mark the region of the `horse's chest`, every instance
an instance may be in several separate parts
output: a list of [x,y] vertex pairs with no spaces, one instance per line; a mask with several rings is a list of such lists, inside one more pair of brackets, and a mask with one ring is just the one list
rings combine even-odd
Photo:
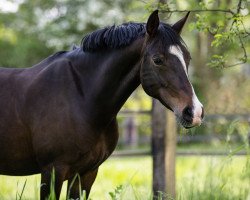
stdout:
[[118,133],[116,125],[110,127],[106,130],[98,135],[98,140],[94,143],[93,144],[89,150],[89,151],[79,156],[79,160],[78,166],[80,171],[92,170],[97,168],[111,155],[115,148],[118,140]]

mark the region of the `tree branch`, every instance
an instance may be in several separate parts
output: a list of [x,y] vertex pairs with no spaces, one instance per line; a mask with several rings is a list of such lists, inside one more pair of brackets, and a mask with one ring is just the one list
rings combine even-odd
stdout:
[[244,43],[240,34],[236,34],[238,35],[238,37],[242,51],[243,51],[243,56],[241,60],[243,61],[241,62],[239,62],[231,65],[225,66],[228,68],[229,67],[233,67],[238,65],[245,64],[247,61],[248,56],[247,55],[246,49],[244,45]]
[[190,12],[216,12],[231,13],[229,14],[233,15],[236,13],[229,9],[226,10],[222,9],[196,9],[194,10],[160,10],[161,13],[175,13]]
[[240,6],[242,5],[242,0],[239,0],[237,7],[237,14],[239,14],[241,9],[244,9]]

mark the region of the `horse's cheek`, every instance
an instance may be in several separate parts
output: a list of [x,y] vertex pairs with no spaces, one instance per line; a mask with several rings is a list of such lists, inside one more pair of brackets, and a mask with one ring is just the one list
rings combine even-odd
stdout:
[[148,65],[144,65],[141,70],[141,83],[144,90],[149,96],[156,97],[158,93],[158,91],[160,87],[159,81],[157,79],[156,73],[158,72],[153,71],[153,70],[152,66]]

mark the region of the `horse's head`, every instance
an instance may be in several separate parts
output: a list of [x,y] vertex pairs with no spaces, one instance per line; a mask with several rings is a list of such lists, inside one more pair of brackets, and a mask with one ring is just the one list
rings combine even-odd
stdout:
[[172,26],[159,22],[158,11],[154,11],[150,16],[146,25],[146,34],[142,58],[141,71],[140,73],[142,86],[147,94],[157,99],[165,106],[174,112],[179,122],[186,128],[190,128],[201,124],[204,113],[202,105],[198,99],[190,82],[189,81],[187,72],[189,63],[191,58],[189,53],[183,41],[180,36],[180,33],[186,21],[188,14]]

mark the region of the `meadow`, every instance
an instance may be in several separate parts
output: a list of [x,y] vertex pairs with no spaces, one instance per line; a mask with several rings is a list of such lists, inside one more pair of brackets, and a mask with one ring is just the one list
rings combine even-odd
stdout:
[[[229,156],[225,157],[195,156],[179,156],[177,159],[176,173],[177,185],[177,200],[210,200],[214,199],[223,200],[237,199],[250,200],[250,160],[249,156]],[[152,181],[152,161],[149,155],[144,157],[124,157],[120,158],[114,157],[109,158],[99,169],[98,175],[91,192],[90,199],[95,200],[148,200],[152,199],[151,181]],[[17,199],[28,200],[39,199],[39,189],[40,175],[24,177],[14,177],[0,176],[0,200],[12,200]],[[66,191],[66,183],[64,183],[61,199],[64,200]],[[167,194],[160,194],[160,199],[170,199]]]

